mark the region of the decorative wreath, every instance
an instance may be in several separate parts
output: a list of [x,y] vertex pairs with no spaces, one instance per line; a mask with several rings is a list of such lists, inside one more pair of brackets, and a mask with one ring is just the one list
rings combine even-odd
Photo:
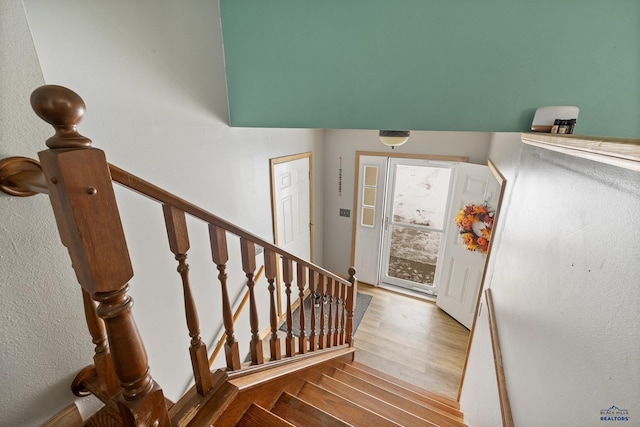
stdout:
[[455,217],[455,222],[458,228],[464,244],[467,250],[472,251],[478,251],[486,254],[490,243],[494,216],[494,212],[490,211],[486,203],[482,205],[470,204],[466,206],[457,213]]

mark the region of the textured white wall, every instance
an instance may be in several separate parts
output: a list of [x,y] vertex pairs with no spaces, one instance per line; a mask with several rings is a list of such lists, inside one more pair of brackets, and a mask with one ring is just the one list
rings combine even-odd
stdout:
[[[0,273],[0,385],[0,426],[28,426],[37,425],[72,401],[73,397],[69,390],[70,382],[80,368],[91,363],[92,345],[85,328],[80,291],[71,268],[67,252],[61,244],[48,199],[44,197],[15,198],[0,192]],[[44,140],[53,134],[48,125],[36,118],[29,104],[30,92],[44,82],[33,45],[21,0],[0,1],[0,57],[0,158],[11,156],[37,157],[36,153],[44,148]]]
[[[488,322],[488,312],[483,288],[481,292],[480,307],[469,351],[467,368],[465,372],[462,399],[464,406],[466,421],[472,420],[469,425],[488,426],[497,426],[502,424],[499,397]],[[502,236],[501,232],[503,227],[520,158],[521,138],[519,133],[493,133],[491,137],[488,157],[498,169],[505,179],[502,205],[502,211],[498,216],[495,229],[492,256],[488,259],[487,274],[485,281],[485,288],[489,287],[495,263],[497,250]],[[473,404],[466,404],[469,399]]]
[[[493,293],[504,361],[506,379],[516,425],[537,426],[601,426],[600,411],[613,405],[628,410],[632,421],[640,416],[640,356],[636,334],[640,326],[640,270],[638,264],[640,253],[635,225],[640,196],[640,173],[530,147],[525,145],[512,184],[510,199],[501,215],[498,243],[489,284]],[[461,402],[469,425],[495,426],[494,397],[482,393],[486,386],[482,371],[492,365],[491,355],[481,349],[486,347],[487,333],[477,329],[474,337]]]
[[[94,140],[94,146],[105,150],[109,161],[167,189],[271,241],[272,236],[269,176],[269,158],[313,150],[315,230],[322,235],[322,179],[321,130],[234,129],[228,128],[222,49],[217,2],[191,1],[188,8],[171,1],[124,2],[24,1],[13,0],[2,3],[2,118],[1,155],[36,155],[52,132],[27,106],[31,90],[44,83],[65,85],[80,94],[87,104],[87,115],[78,130]],[[85,327],[80,294],[66,251],[60,244],[49,203],[45,196],[18,199],[1,195],[0,209],[3,218],[1,248],[3,298],[0,322],[2,362],[1,425],[38,425],[76,398],[68,390],[74,374],[91,361],[93,347]],[[135,302],[134,313],[149,353],[151,373],[172,400],[184,392],[190,373],[187,335],[176,263],[168,250],[160,206],[116,187],[134,269],[131,292]],[[218,300],[220,291],[209,252],[205,226],[194,223],[189,260],[195,293],[200,299],[201,331],[206,342],[216,341],[220,325],[218,305],[207,311],[205,302]],[[246,310],[235,329],[243,351],[248,348],[248,314]],[[242,295],[243,276],[237,270],[229,274],[233,298]],[[239,264],[237,241],[230,239],[230,268]],[[323,240],[318,237],[314,251],[321,262]],[[95,406],[84,400],[79,405],[86,413]],[[261,313],[261,327],[268,326],[268,315]],[[259,293],[264,295],[266,284],[262,280]]]
[[[326,130],[324,141],[324,174],[325,178],[324,197],[324,247],[328,249],[324,253],[324,264],[329,270],[342,274],[346,274],[351,262],[351,245],[354,193],[356,151],[392,152],[390,148],[385,146],[380,142],[377,131],[365,130]],[[407,144],[393,149],[394,153],[401,153],[468,156],[471,163],[486,164],[491,133],[471,132],[441,132],[413,131]],[[342,158],[342,195],[338,196],[338,173],[341,156]],[[348,218],[339,216],[339,208],[350,209],[352,217]]]

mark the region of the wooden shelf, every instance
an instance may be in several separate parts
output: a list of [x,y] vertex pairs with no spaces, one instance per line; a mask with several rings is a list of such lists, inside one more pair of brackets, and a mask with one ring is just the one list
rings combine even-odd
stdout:
[[578,157],[584,158],[636,171],[640,171],[640,139],[630,139],[603,137],[598,137],[579,135],[565,135],[541,133],[524,133],[522,136],[522,142],[528,144]]

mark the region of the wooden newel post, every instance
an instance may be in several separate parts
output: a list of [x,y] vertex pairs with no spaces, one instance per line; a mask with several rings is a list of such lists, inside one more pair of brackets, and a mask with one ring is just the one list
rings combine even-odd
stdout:
[[63,243],[68,249],[74,270],[81,286],[98,304],[97,313],[104,321],[114,369],[122,392],[118,405],[125,425],[169,426],[170,422],[162,391],[149,374],[147,355],[131,311],[133,303],[127,293],[128,281],[134,276],[116,203],[107,161],[102,151],[91,147],[91,140],[77,133],[76,126],[85,113],[85,104],[76,93],[63,87],[48,85],[36,89],[31,95],[31,103],[36,114],[55,128],[57,133],[46,141],[49,149],[38,153],[48,187],[53,210]]
[[353,267],[350,267],[348,271],[349,275],[348,280],[351,284],[347,290],[346,305],[346,312],[347,316],[345,329],[345,339],[347,344],[352,348],[354,344],[353,327],[353,321],[354,311],[356,306],[357,286],[357,280],[355,276],[357,270]]

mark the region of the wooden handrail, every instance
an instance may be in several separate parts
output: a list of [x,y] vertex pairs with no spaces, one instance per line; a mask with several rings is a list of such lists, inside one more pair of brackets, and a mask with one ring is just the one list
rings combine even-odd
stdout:
[[[282,256],[316,272],[327,278],[347,286],[352,286],[349,281],[325,269],[298,257],[259,237],[201,208],[110,163],[108,165],[112,180],[124,187],[136,192],[157,202],[175,208],[242,238],[250,241],[265,249],[268,249]],[[49,192],[40,164],[37,160],[24,157],[10,157],[0,160],[0,189],[6,193],[17,196],[29,196],[37,194],[48,194]]]
[[290,253],[271,243],[193,204],[122,169],[110,163],[109,167],[111,174],[113,180],[121,185],[160,203],[170,205],[208,223],[212,224],[229,232],[239,237],[250,241],[265,249],[268,249],[296,262],[296,264],[305,266],[321,273],[327,277],[349,286],[349,282],[341,277]]
[[[300,265],[313,269],[328,278],[349,286],[350,282],[333,273],[296,256],[257,236],[199,207],[112,164],[108,164],[112,179],[122,186],[136,192],[162,204],[172,206],[206,222],[221,228],[237,236],[248,240],[263,248],[268,249],[295,262]],[[48,194],[48,189],[44,175],[38,161],[23,157],[12,157],[0,160],[0,189],[12,195],[27,196],[38,194]]]
[[501,409],[503,427],[514,427],[512,413],[506,383],[503,365],[503,361],[501,351],[493,302],[492,298],[491,289],[485,289],[485,298],[487,303],[488,317],[494,360],[498,389],[499,398]]

